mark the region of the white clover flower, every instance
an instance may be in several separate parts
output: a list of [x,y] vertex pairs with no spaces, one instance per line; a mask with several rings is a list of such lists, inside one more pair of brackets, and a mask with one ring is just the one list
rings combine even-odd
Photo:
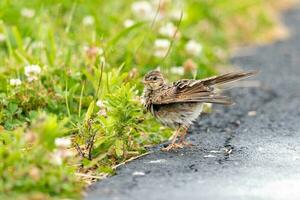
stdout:
[[28,81],[31,82],[37,80],[38,80],[38,76],[41,72],[41,69],[39,65],[29,65],[25,66],[25,76],[26,76]]
[[127,28],[132,26],[136,23],[134,21],[130,19],[126,19],[123,24],[125,28],[126,27]]
[[0,43],[5,41],[6,39],[5,34],[4,33],[0,33]]
[[18,86],[22,84],[21,80],[19,79],[10,79],[10,85],[13,86]]
[[150,20],[154,18],[155,16],[155,10],[150,3],[151,2],[145,1],[138,1],[134,3],[133,3],[131,7],[132,10],[136,17],[137,17],[144,20]]
[[97,51],[99,55],[103,55],[104,53],[104,52],[103,48],[99,47],[98,46]]
[[62,166],[63,160],[61,153],[58,151],[56,151],[52,153],[51,156],[51,160],[52,164],[60,166],[61,164]]
[[167,23],[167,24],[159,29],[159,33],[163,36],[171,38],[175,36],[175,34],[177,35],[179,34],[176,34],[177,28],[173,23]]
[[93,16],[89,15],[88,15],[84,17],[82,21],[83,25],[88,26],[90,26],[94,24],[95,20]]
[[104,52],[103,48],[95,46],[84,46],[84,48],[83,48],[87,56],[87,57],[91,58],[95,58],[99,55],[103,55],[104,53]]
[[181,10],[174,10],[172,11],[171,11],[170,15],[171,19],[176,20],[174,21],[179,21],[181,19],[181,15],[183,14]]
[[33,74],[39,74],[41,73],[41,69],[39,65],[29,65],[25,66],[25,75],[27,76],[31,76]]
[[67,137],[63,137],[65,138],[56,138],[55,141],[55,145],[58,147],[63,148],[67,148],[71,146],[71,139]]
[[168,49],[170,46],[170,40],[166,39],[159,39],[155,40],[154,46],[159,49]]
[[156,57],[163,58],[167,54],[171,44],[170,40],[164,39],[156,39],[154,45],[155,49],[154,56]]
[[34,17],[35,13],[35,10],[28,8],[24,8],[21,10],[21,14],[23,17],[30,18]]
[[38,168],[34,166],[35,167],[31,167],[28,173],[31,178],[35,181],[38,181],[40,178],[40,173],[41,175],[39,168]]
[[32,43],[31,46],[32,49],[41,49],[45,47],[45,45],[43,41],[36,41]]
[[181,66],[175,66],[170,68],[171,73],[179,75],[184,75],[184,68]]
[[72,157],[76,155],[76,153],[70,149],[62,149],[64,150],[60,150],[63,158],[67,158]]
[[105,56],[100,56],[99,60],[101,65],[106,66],[106,61]]
[[97,105],[100,109],[98,113],[96,114],[103,116],[107,116],[107,114],[105,106],[103,101],[99,100],[96,102],[96,107]]
[[106,109],[100,109],[98,113],[97,114],[101,116],[105,116],[106,117],[107,116],[107,112]]
[[189,40],[187,44],[185,46],[185,50],[189,55],[196,56],[200,56],[202,52],[203,47],[202,46],[202,45],[194,40]]
[[55,149],[53,153],[52,153],[50,158],[52,163],[52,164],[57,165],[62,165],[63,161],[66,159],[75,155],[75,152],[69,149],[66,149],[62,148],[60,149]]
[[31,77],[27,77],[27,81],[30,82],[37,81],[38,79],[38,77],[36,76],[29,76]]
[[96,102],[96,104],[99,108],[103,108],[104,106],[104,105],[103,101],[99,100]]

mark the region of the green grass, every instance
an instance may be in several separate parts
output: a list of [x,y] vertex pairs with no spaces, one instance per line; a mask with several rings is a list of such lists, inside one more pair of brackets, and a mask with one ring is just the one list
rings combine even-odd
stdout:
[[[144,109],[139,97],[142,92],[141,78],[147,71],[159,67],[171,81],[180,78],[201,78],[216,74],[220,68],[226,66],[231,47],[258,41],[271,40],[277,27],[276,15],[279,3],[275,0],[255,0],[225,1],[213,0],[161,1],[161,5],[151,3],[152,11],[145,16],[138,16],[131,7],[137,1],[129,0],[124,1],[114,0],[108,1],[100,0],[88,1],[30,0],[0,0],[0,155],[1,159],[0,170],[0,198],[25,199],[38,198],[42,199],[53,198],[81,198],[86,179],[81,178],[74,173],[96,175],[113,174],[115,165],[146,152],[145,146],[161,143],[170,136],[171,130],[161,127]],[[69,137],[72,141],[71,147],[61,147],[55,143],[56,138]],[[169,40],[170,48],[154,46],[157,39]],[[196,41],[196,47],[185,47],[191,40]],[[171,22],[170,29],[160,30]],[[125,22],[133,24],[126,27]],[[37,69],[31,65],[38,65]]]

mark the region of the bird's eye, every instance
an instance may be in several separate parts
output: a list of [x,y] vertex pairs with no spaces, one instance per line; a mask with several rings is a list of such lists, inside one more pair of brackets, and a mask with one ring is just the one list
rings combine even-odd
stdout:
[[153,77],[152,80],[157,80],[157,77]]

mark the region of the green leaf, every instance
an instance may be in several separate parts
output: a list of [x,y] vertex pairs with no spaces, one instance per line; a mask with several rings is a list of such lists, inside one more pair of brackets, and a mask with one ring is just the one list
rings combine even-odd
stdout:
[[85,115],[85,122],[87,122],[91,117],[93,113],[95,105],[95,103],[96,102],[92,101],[89,106],[87,111]]
[[126,36],[128,34],[133,30],[139,27],[140,27],[145,24],[144,22],[140,22],[135,24],[134,25],[127,28],[120,32],[115,36],[108,42],[108,46],[114,46],[121,38]]
[[11,114],[13,114],[17,111],[18,107],[18,105],[14,103],[9,103],[8,108],[8,109]]
[[123,156],[124,151],[123,150],[124,142],[122,140],[118,139],[115,141],[115,151],[117,156],[119,157]]

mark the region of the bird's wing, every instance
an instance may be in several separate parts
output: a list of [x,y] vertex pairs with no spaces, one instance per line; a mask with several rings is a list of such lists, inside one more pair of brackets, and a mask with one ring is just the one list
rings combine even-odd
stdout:
[[254,75],[258,73],[257,71],[251,71],[249,72],[236,72],[228,73],[223,75],[211,77],[206,79],[198,80],[191,80],[185,79],[174,82],[172,86],[165,88],[156,94],[152,99],[152,104],[166,104],[184,102],[201,102],[212,103],[225,104],[229,105],[233,103],[231,98],[217,94],[214,90],[214,86],[231,82],[249,77]]
[[152,98],[152,104],[168,104],[172,103],[195,102],[204,102],[209,103],[228,104],[232,104],[232,100],[228,97],[219,95],[214,92],[214,88],[207,85],[204,85],[202,81],[200,80],[190,80],[184,79],[173,83],[173,85],[169,86],[170,87],[164,89],[159,92],[153,97]]

